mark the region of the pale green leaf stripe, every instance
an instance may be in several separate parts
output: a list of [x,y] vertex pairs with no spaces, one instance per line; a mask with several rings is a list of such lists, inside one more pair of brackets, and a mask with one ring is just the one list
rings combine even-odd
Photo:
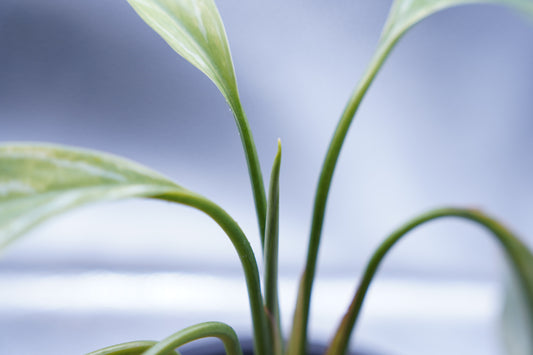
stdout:
[[215,4],[212,0],[128,0],[129,3],[143,20],[159,34],[173,49],[203,72],[217,85],[228,101],[234,106],[234,100],[238,97],[233,66],[225,32]]
[[95,152],[52,145],[9,144],[0,147],[0,247],[4,246],[34,226],[50,217],[75,207],[96,201],[120,199],[130,197],[144,197],[157,195],[177,190],[181,191],[185,190],[162,176],[136,163],[109,155]]

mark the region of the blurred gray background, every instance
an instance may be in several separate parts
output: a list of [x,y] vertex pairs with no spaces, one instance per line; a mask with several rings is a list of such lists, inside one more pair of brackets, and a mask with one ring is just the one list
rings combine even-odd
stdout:
[[[320,278],[347,278],[352,287],[373,249],[388,233],[411,217],[430,208],[451,205],[479,207],[496,216],[533,246],[533,161],[531,157],[533,124],[533,27],[515,13],[492,6],[470,6],[444,11],[421,23],[400,42],[370,90],[351,129],[339,161],[329,200],[319,265]],[[172,177],[177,182],[218,202],[240,223],[260,255],[255,216],[243,153],[232,115],[216,87],[194,67],[178,56],[138,17],[125,1],[71,1],[1,0],[0,9],[0,141],[52,142],[101,150],[128,157]],[[294,280],[302,269],[316,181],[329,139],[345,103],[372,54],[391,1],[272,1],[264,2],[225,0],[217,3],[228,34],[243,104],[252,126],[264,174],[267,180],[279,137],[282,142],[280,260],[282,276]],[[5,273],[113,271],[118,273],[181,272],[240,277],[240,266],[229,241],[208,217],[183,207],[153,201],[127,201],[83,208],[47,223],[1,253],[0,268]],[[503,263],[497,244],[478,228],[458,221],[444,220],[415,232],[389,256],[380,275],[390,280],[497,282]]]

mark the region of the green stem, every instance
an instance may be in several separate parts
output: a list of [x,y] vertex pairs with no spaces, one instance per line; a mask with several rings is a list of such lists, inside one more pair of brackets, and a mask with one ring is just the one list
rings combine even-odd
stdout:
[[289,345],[288,354],[293,355],[304,355],[306,351],[306,341],[312,288],[315,275],[318,252],[325,214],[327,200],[334,172],[341,149],[348,131],[356,112],[375,77],[397,40],[379,46],[362,79],[350,98],[337,126],[331,141],[323,163],[316,191],[307,256],[306,265],[301,277],[291,337]]
[[207,322],[188,327],[174,334],[158,343],[142,354],[145,355],[165,355],[182,345],[198,339],[209,337],[215,337],[220,339],[223,343],[227,355],[242,355],[242,350],[236,334],[232,328],[224,323],[216,322]]
[[278,255],[279,233],[279,179],[281,160],[281,143],[278,139],[278,150],[272,168],[270,180],[266,226],[264,255],[265,269],[264,277],[265,307],[269,321],[271,338],[273,341],[273,350],[275,355],[283,355],[283,345],[281,331],[281,327],[278,294]]
[[252,318],[254,337],[254,347],[256,355],[271,355],[271,343],[269,339],[268,325],[263,306],[259,274],[256,260],[253,251],[247,238],[239,226],[222,208],[211,201],[197,194],[185,190],[182,192],[174,192],[156,197],[156,198],[181,203],[193,207],[205,213],[213,219],[224,231],[230,239],[236,250],[241,262],[245,276]]
[[261,244],[264,249],[265,230],[267,203],[262,173],[252,133],[247,119],[239,99],[235,101],[238,103],[233,107],[233,111],[241,139],[247,163],[248,170],[251,182],[255,206],[259,229]]
[[[521,280],[524,280],[531,271],[526,263],[520,263],[526,258],[531,258],[531,255],[527,249],[510,231],[493,219],[477,210],[454,208],[444,208],[431,211],[415,218],[404,225],[389,236],[378,248],[372,256],[365,270],[356,293],[347,312],[343,318],[341,323],[325,355],[341,355],[346,354],[349,345],[349,341],[359,315],[366,294],[370,284],[381,263],[386,255],[395,244],[410,231],[423,224],[433,220],[445,217],[459,217],[479,224],[489,230],[499,241],[508,255]],[[523,282],[524,286],[529,287],[532,285],[527,282]],[[528,289],[529,295],[533,294],[533,289]]]
[[[387,57],[400,39],[414,24],[438,10],[448,7],[445,2],[434,7],[421,5],[421,11],[408,14],[406,19],[402,19],[398,12],[402,2],[395,1],[374,55],[366,71],[349,101],[342,115],[334,133],[324,160],[316,192],[314,204],[307,259],[300,281],[294,316],[293,327],[287,354],[292,355],[305,355],[309,314],[313,281],[315,276],[317,258],[329,190],[337,161],[347,133],[356,112],[367,91]],[[419,5],[413,5],[414,9]]]
[[[132,341],[134,342],[129,342],[115,345],[111,346],[91,352],[85,355],[141,355],[147,350],[158,343],[155,341]],[[174,351],[171,351],[167,353],[169,355],[174,354],[172,355],[180,354]]]

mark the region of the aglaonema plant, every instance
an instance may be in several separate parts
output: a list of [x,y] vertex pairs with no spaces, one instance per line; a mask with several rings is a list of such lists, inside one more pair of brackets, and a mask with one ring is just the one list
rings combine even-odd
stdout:
[[[304,355],[306,350],[310,303],[327,200],[338,157],[350,126],[365,95],[386,59],[404,34],[418,22],[439,11],[457,5],[480,3],[505,5],[533,19],[533,0],[395,0],[373,57],[351,96],[334,132],[321,169],[315,196],[306,264],[301,277],[292,326],[286,339],[282,335],[277,283],[278,275],[279,174],[281,165],[281,145],[279,141],[267,192],[264,182],[251,130],[240,100],[234,69],[224,28],[213,0],[128,0],[137,14],[167,42],[169,46],[209,77],[224,96],[232,111],[239,131],[248,168],[263,251],[263,278],[259,273],[258,264],[247,237],[236,222],[223,208],[206,198],[181,186],[164,176],[128,160],[99,152],[48,144],[7,143],[0,148],[0,246],[5,246],[42,222],[56,215],[88,203],[134,197],[153,198],[177,203],[198,209],[214,220],[229,237],[240,259],[246,282],[252,319],[255,355]],[[440,218],[459,218],[476,224],[488,231],[501,246],[513,271],[503,321],[508,355],[533,355],[533,256],[526,245],[495,219],[478,210],[459,208],[441,208],[417,216],[387,237],[373,254],[364,271],[357,290],[326,351],[327,355],[342,355],[346,352],[369,286],[384,258],[397,241],[419,226]],[[222,340],[227,354],[238,355],[242,353],[237,336],[230,326],[217,322],[208,322],[186,328],[161,341],[136,341],[115,345],[95,351],[89,355],[143,354],[148,355],[174,354],[179,346],[203,337],[216,337]]]

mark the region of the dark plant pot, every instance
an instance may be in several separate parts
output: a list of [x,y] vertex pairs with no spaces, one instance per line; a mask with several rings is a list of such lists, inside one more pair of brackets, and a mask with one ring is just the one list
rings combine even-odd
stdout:
[[[201,341],[193,344],[189,344],[179,349],[182,355],[225,355],[224,348],[220,342],[209,340]],[[326,349],[326,345],[316,344],[310,344],[308,347],[308,355],[323,355]],[[243,349],[243,355],[253,355],[253,344],[251,340],[240,341]],[[348,355],[378,355],[374,352],[364,351],[359,351],[352,352]]]

